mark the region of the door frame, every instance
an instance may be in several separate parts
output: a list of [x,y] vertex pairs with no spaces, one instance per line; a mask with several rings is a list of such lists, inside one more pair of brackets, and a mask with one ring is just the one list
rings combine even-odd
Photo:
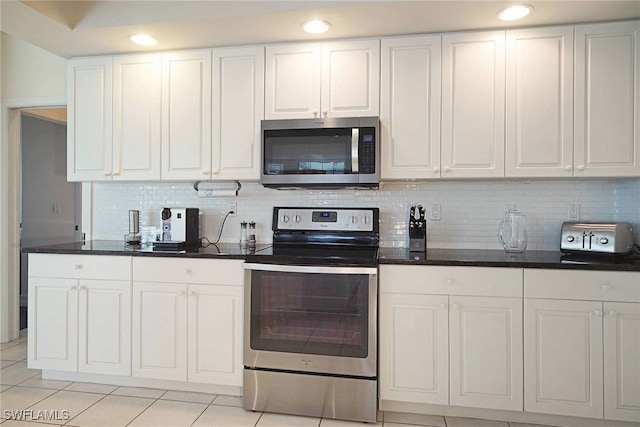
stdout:
[[[0,204],[5,215],[0,215],[0,344],[19,338],[20,256],[19,213],[20,209],[21,137],[21,109],[28,109],[58,107],[67,108],[67,97],[47,97],[45,98],[13,98],[1,100],[0,123],[1,136],[0,155]],[[92,229],[91,213],[92,199],[92,185],[83,183],[82,194],[82,211],[83,231],[88,239]]]

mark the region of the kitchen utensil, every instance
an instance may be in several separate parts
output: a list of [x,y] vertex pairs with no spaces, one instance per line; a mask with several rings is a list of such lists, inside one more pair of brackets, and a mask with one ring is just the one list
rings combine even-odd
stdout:
[[527,246],[528,240],[525,217],[524,213],[516,210],[505,212],[505,217],[500,222],[498,230],[498,238],[506,252],[511,252],[520,253],[525,251]]
[[410,209],[408,230],[409,232],[409,236],[410,252],[426,252],[426,209],[421,205],[412,205]]

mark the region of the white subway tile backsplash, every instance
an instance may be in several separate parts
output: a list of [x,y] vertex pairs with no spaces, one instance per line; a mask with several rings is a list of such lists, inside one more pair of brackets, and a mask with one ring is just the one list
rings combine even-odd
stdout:
[[217,237],[220,225],[231,201],[237,203],[238,211],[236,217],[227,219],[221,241],[231,243],[238,241],[240,221],[256,221],[258,242],[265,243],[271,242],[271,218],[273,206],[334,206],[338,207],[367,206],[379,207],[381,214],[380,228],[382,245],[402,247],[407,246],[406,227],[409,206],[413,203],[429,206],[437,202],[441,207],[441,220],[428,222],[428,248],[449,248],[500,249],[497,237],[498,222],[502,217],[506,204],[515,204],[517,209],[526,214],[530,250],[553,250],[558,248],[561,222],[567,220],[568,203],[579,203],[581,219],[597,221],[628,221],[634,224],[636,231],[636,241],[640,241],[640,179],[610,180],[595,180],[547,181],[444,181],[383,183],[379,190],[337,190],[333,191],[301,190],[282,191],[266,189],[257,183],[243,183],[238,197],[198,198],[191,183],[93,183],[93,239],[121,239],[128,231],[128,209],[141,210],[141,219],[159,227],[159,215],[162,207],[197,207],[203,211],[202,234],[212,240]]

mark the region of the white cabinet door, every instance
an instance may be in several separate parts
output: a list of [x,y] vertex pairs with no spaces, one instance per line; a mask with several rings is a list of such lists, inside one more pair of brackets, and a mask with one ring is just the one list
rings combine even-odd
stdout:
[[419,179],[440,177],[440,121],[441,83],[440,79],[441,65],[441,36],[423,36],[383,39],[381,46],[380,130],[381,134],[381,179]]
[[450,325],[450,399],[451,405],[519,411],[523,411],[523,375],[522,358],[523,354],[522,331],[522,298],[473,297],[451,296],[449,313]]
[[28,303],[29,307],[28,314],[28,367],[31,368],[67,371],[77,371],[78,351],[77,333],[78,323],[78,290],[77,279],[65,279],[30,277],[29,282]]
[[603,418],[603,372],[602,303],[597,301],[574,301],[531,299],[525,299],[525,358],[525,411],[562,415],[595,418]]
[[379,115],[380,48],[378,40],[359,40],[340,42],[291,44],[266,46],[265,119],[284,119],[330,117],[374,116]]
[[385,400],[446,405],[449,401],[448,354],[448,297],[443,295],[392,294],[385,293],[380,296],[380,399]]
[[161,54],[151,54],[147,55],[132,55],[114,56],[113,64],[113,180],[160,180],[160,157],[161,143],[160,138],[161,124]]
[[187,285],[145,282],[133,282],[133,321],[132,376],[139,377],[185,381],[187,380]]
[[589,25],[575,26],[575,88],[575,176],[640,176],[640,144],[638,136],[638,125],[640,121],[640,75],[638,61],[640,54],[640,21]]
[[69,61],[67,86],[68,98],[67,147],[67,180],[72,181],[90,181],[111,180],[112,168],[112,59],[108,57],[73,59]]
[[80,280],[78,291],[79,298],[78,347],[79,353],[78,372],[131,376],[131,283],[124,281],[89,280]]
[[321,111],[322,117],[346,117],[379,116],[380,58],[380,40],[359,40],[357,41],[332,42],[322,43],[322,72]]
[[309,118],[319,117],[321,73],[321,43],[304,43],[306,44],[278,45],[266,46],[265,119],[276,119]]
[[212,179],[233,180],[258,180],[260,176],[260,153],[261,131],[260,122],[263,118],[264,106],[264,47],[254,47],[223,49],[213,49],[213,92],[212,169]]
[[208,179],[211,174],[211,50],[197,50],[162,53],[162,180],[201,179]]
[[447,178],[484,177],[500,177],[504,176],[505,49],[505,33],[501,31],[489,32],[452,34],[443,35],[442,70],[442,177]]
[[604,367],[605,389],[604,393],[605,419],[635,422],[640,422],[640,304],[634,303],[616,303],[604,302]]
[[509,30],[506,34],[506,176],[515,177],[557,177],[572,176],[573,166],[573,27],[566,26],[519,30]]
[[242,386],[243,376],[242,346],[243,314],[242,308],[243,300],[243,288],[239,286],[189,285],[188,322],[188,381],[235,386]]

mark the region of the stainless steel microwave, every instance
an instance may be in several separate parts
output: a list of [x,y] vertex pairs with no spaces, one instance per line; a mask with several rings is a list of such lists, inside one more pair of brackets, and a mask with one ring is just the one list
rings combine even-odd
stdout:
[[261,125],[261,182],[265,187],[280,188],[378,188],[380,171],[379,117],[356,117],[354,118],[331,118],[279,120],[262,120]]

